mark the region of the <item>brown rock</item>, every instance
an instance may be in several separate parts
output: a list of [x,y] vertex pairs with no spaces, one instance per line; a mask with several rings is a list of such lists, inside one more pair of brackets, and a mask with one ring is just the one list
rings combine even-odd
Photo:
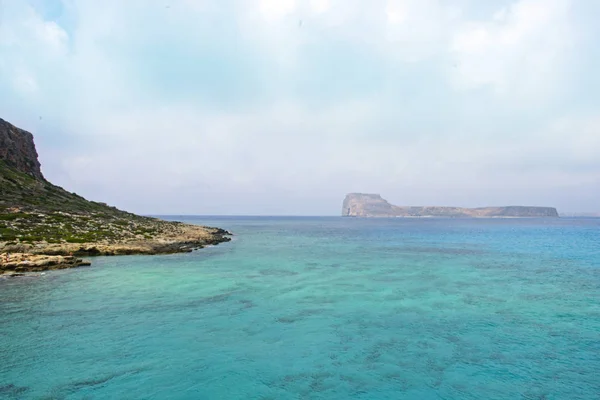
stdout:
[[41,171],[41,166],[38,160],[38,155],[34,144],[33,135],[26,131],[16,127],[4,120],[0,118],[0,159],[4,160],[8,165],[39,180],[45,180]]
[[89,266],[91,263],[75,257],[70,256],[50,255],[29,254],[17,253],[10,256],[14,261],[6,262],[6,254],[0,255],[0,274],[14,275],[15,273],[19,273],[50,270],[55,269],[62,269],[73,268],[81,266]]

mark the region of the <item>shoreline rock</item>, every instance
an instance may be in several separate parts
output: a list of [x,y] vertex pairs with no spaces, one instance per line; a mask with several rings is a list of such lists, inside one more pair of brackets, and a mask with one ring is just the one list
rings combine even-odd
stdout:
[[4,275],[9,276],[26,276],[25,273],[32,272],[40,272],[50,270],[66,269],[92,265],[90,261],[81,259],[74,256],[46,255],[41,255],[25,253],[2,253],[0,256],[0,276]]
[[151,239],[114,241],[107,240],[103,241],[86,243],[70,243],[66,242],[58,243],[37,242],[31,243],[14,243],[0,242],[0,271],[0,275],[21,276],[26,272],[37,272],[49,270],[73,268],[92,265],[90,261],[77,258],[84,256],[113,256],[136,255],[150,255],[188,253],[209,246],[231,241],[231,233],[223,229],[183,224],[177,224],[177,229]]

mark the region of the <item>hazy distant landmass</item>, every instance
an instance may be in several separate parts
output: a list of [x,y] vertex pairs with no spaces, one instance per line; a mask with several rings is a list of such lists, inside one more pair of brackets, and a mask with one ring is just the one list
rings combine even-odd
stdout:
[[394,206],[377,194],[352,193],[347,195],[343,202],[342,215],[350,217],[442,217],[465,218],[523,218],[546,217],[559,217],[557,210],[552,207],[516,206],[470,208],[429,206],[425,207],[421,206]]

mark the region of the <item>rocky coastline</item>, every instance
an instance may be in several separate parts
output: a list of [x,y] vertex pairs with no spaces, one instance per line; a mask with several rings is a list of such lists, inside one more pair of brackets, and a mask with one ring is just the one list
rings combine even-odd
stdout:
[[[156,230],[151,237],[134,237],[119,239],[113,237],[91,242],[82,242],[70,243],[63,240],[58,242],[45,240],[33,241],[23,241],[19,238],[15,241],[0,241],[0,276],[22,276],[23,273],[72,268],[91,265],[91,261],[82,259],[77,257],[169,254],[191,252],[209,245],[216,245],[231,240],[231,233],[222,229],[158,220],[152,221]],[[116,230],[112,233],[123,235],[123,231]],[[102,228],[107,229],[107,225]]]
[[200,226],[136,215],[99,202],[89,201],[75,193],[70,192],[49,182],[42,173],[32,134],[0,119],[0,276],[18,276],[25,273],[90,265],[90,262],[77,257],[129,255],[140,254],[165,254],[190,252],[204,247],[230,241],[231,233],[219,228]]
[[92,262],[72,256],[64,256],[38,255],[23,253],[2,253],[0,256],[0,277],[4,276],[9,277],[27,276],[27,273],[72,268],[84,266],[90,266]]

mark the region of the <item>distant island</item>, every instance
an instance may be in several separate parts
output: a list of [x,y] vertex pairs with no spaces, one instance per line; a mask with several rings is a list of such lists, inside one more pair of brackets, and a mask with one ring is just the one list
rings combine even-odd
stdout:
[[559,217],[557,210],[551,207],[514,206],[496,207],[470,208],[450,207],[394,206],[377,194],[350,193],[346,196],[343,202],[342,211],[342,216],[351,217],[439,217],[462,218],[522,218],[551,217],[555,218]]
[[26,272],[75,267],[90,263],[76,257],[99,255],[154,254],[186,252],[230,240],[230,233],[222,229],[199,226],[135,215],[98,202],[89,201],[78,195],[67,191],[47,181],[42,173],[32,134],[0,119],[0,275],[18,275]]

